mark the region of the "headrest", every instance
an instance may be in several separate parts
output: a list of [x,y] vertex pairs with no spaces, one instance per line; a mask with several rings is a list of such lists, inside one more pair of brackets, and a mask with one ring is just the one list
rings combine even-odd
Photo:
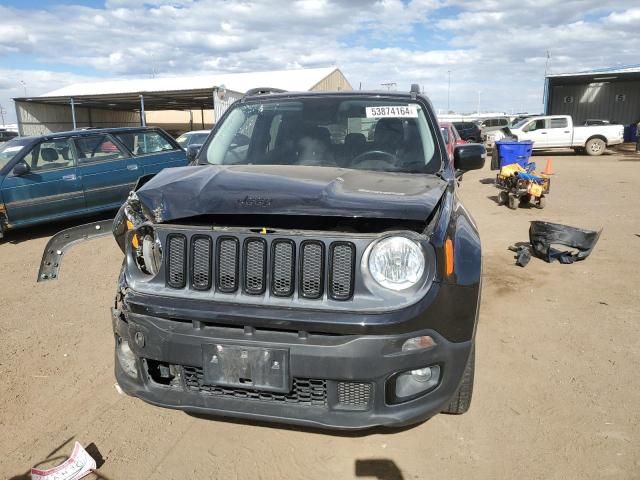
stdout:
[[374,139],[378,139],[379,136],[389,135],[387,134],[396,135],[402,137],[403,135],[403,127],[402,120],[398,118],[381,118],[377,123],[375,127],[374,135]]
[[41,151],[41,156],[44,161],[49,162],[53,162],[58,160],[59,158],[58,154],[55,148],[49,148],[42,148]]
[[313,125],[309,125],[302,128],[301,138],[307,137],[312,139],[321,141],[325,143],[330,143],[330,134],[329,130],[324,127],[321,127]]
[[345,136],[344,142],[346,146],[362,146],[366,144],[366,138],[364,134],[360,133],[350,133]]

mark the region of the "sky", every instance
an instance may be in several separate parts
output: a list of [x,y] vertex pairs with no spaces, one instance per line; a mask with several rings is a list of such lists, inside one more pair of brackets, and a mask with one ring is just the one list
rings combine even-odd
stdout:
[[421,85],[438,110],[464,112],[480,111],[541,112],[544,72],[559,73],[640,63],[640,4],[638,0],[605,2],[598,0],[301,0],[294,1],[240,0],[109,0],[72,1],[0,0],[0,105],[4,106],[6,123],[16,121],[12,97],[36,96],[75,82],[167,76],[338,66],[355,88],[380,89],[387,83],[395,83],[398,90],[408,90],[412,82]]

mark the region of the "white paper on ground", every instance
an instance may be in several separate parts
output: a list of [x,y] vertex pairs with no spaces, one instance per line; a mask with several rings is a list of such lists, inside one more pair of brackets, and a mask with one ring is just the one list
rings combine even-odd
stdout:
[[60,465],[54,468],[46,470],[41,470],[34,468],[31,469],[31,476],[32,480],[75,480],[83,478],[96,468],[96,462],[86,451],[79,442],[76,441],[72,454],[67,460]]

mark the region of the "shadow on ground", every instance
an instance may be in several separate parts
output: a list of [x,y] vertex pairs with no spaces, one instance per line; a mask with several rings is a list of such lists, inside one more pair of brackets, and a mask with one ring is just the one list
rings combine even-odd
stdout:
[[387,459],[366,459],[362,460],[358,459],[355,463],[355,477],[362,477],[373,478],[381,480],[404,480],[404,477],[401,471],[394,461]]

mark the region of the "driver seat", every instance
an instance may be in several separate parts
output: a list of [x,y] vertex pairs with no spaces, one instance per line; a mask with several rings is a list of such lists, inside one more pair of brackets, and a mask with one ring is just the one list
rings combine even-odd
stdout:
[[376,150],[381,150],[390,153],[395,154],[397,150],[402,144],[404,137],[404,130],[402,120],[398,118],[382,118],[376,123],[374,133],[374,145]]

